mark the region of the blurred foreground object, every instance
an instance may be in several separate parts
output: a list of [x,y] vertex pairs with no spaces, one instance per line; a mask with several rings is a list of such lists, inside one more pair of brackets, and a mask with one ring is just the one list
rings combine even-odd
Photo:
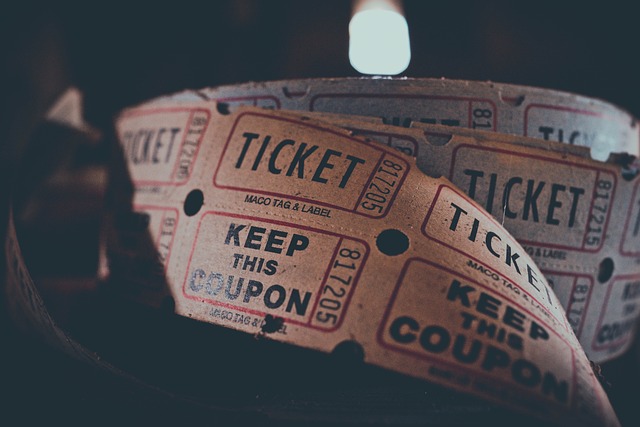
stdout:
[[408,26],[403,14],[400,0],[357,0],[353,3],[354,11],[349,26],[349,58],[352,65],[359,73],[373,75],[396,75],[402,73],[410,65],[411,53]]

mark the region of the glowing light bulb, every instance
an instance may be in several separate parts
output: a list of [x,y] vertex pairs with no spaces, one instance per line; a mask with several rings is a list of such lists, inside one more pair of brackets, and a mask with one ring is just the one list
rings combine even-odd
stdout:
[[367,0],[357,2],[349,27],[350,40],[349,45],[349,57],[351,65],[359,72],[365,74],[388,75],[394,75],[402,73],[409,65],[411,57],[409,35],[407,22],[401,12],[397,2],[380,0]]

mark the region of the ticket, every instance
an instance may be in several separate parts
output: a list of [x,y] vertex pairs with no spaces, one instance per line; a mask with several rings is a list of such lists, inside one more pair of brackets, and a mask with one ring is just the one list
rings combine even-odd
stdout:
[[[424,129],[395,129],[404,141],[416,141],[417,159],[385,144],[373,143],[351,131],[305,115],[242,106],[231,114],[210,101],[191,102],[170,100],[156,101],[127,110],[117,120],[116,129],[121,145],[119,157],[126,166],[133,185],[114,189],[132,200],[114,207],[108,251],[111,274],[117,275],[118,291],[153,306],[170,297],[179,315],[327,353],[346,341],[360,348],[366,362],[455,389],[549,421],[578,425],[618,424],[605,393],[595,378],[562,303],[529,252],[486,209],[486,203],[465,193],[456,176],[426,172],[422,150],[426,145]],[[607,165],[592,182],[580,181],[535,197],[552,208],[536,208],[538,217],[548,215],[564,225],[582,229],[589,217],[581,211],[583,204],[616,169]],[[207,117],[195,130],[199,154],[190,157],[179,185],[173,181],[194,118]],[[633,279],[616,275],[606,305],[634,292],[625,288]],[[575,240],[566,243],[588,250],[608,248]],[[155,247],[155,257],[136,263],[149,247]],[[515,190],[510,210],[522,209]],[[614,309],[611,316],[602,318],[602,326],[618,319]],[[134,148],[133,135],[151,135],[148,145],[142,136]],[[523,153],[542,149],[524,145],[516,147]],[[466,145],[489,147],[466,138]],[[598,299],[592,283],[589,300]],[[611,184],[609,198],[621,187]],[[171,146],[171,129],[175,129],[176,141]],[[521,188],[533,177],[522,177]],[[495,179],[494,192],[504,182]]]
[[460,127],[524,136],[588,147],[596,159],[605,160],[610,152],[623,152],[638,156],[640,152],[639,131],[636,121],[630,114],[607,102],[560,91],[507,84],[443,79],[415,78],[397,79],[337,78],[259,82],[182,92],[167,98],[176,103],[209,99],[218,101],[231,109],[240,105],[250,105],[266,108],[351,114],[380,117],[387,124],[407,127],[413,122]]
[[638,213],[635,200],[638,183],[634,167],[626,156],[612,156],[609,162],[593,161],[586,149],[549,141],[416,123],[409,129],[402,129],[371,120],[319,114],[322,119],[400,151],[417,155],[417,166],[429,176],[445,176],[477,202],[513,235],[542,270],[560,299],[568,317],[585,350],[591,359],[600,362],[609,360],[625,352],[631,344],[637,316],[633,292],[608,309],[610,322],[599,324],[600,313],[605,309],[605,300],[618,275],[636,274],[639,260],[634,248],[634,226]]

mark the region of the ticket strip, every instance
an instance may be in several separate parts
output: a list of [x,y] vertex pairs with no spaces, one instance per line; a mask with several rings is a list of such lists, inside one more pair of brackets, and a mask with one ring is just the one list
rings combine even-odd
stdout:
[[[608,103],[568,93],[512,85],[437,79],[383,79],[372,82],[367,79],[325,79],[244,84],[182,93],[168,98],[175,103],[205,98],[223,102],[228,109],[242,104],[269,108],[372,116],[377,119],[357,119],[360,133],[418,158],[418,166],[428,174],[447,177],[485,207],[522,243],[553,285],[582,344],[591,359],[600,363],[622,354],[629,346],[638,312],[635,300],[640,295],[637,275],[639,220],[640,216],[634,166],[626,156],[619,156],[609,164],[588,159],[606,160],[610,153],[624,153],[638,156],[640,131],[633,117]],[[493,149],[454,148],[455,143],[438,147],[453,134],[465,134],[463,128],[533,137],[539,141],[495,136]],[[548,151],[570,150],[579,159],[563,160],[561,155],[540,157],[510,151],[511,144],[527,145]],[[355,131],[354,119],[325,114],[322,119]],[[500,212],[505,196],[520,206],[518,211]],[[410,126],[423,127],[425,134],[402,129]],[[562,149],[554,144],[543,144],[540,139],[565,143]],[[479,170],[478,164],[495,165],[494,170]],[[586,188],[574,184],[583,180],[592,183]],[[447,131],[428,127],[434,125],[447,125]],[[517,171],[526,171],[532,176],[526,179]],[[569,175],[563,172],[568,169],[582,172]],[[533,169],[531,160],[542,158]],[[484,157],[481,162],[475,159],[480,152]],[[467,155],[466,165],[459,155]],[[507,158],[509,164],[495,161]],[[578,145],[590,150],[575,150]]]
[[[615,155],[605,164],[589,157],[621,151],[637,154],[638,132],[630,116],[608,104],[570,95],[526,88],[433,80],[329,80],[255,84],[179,94],[124,111],[116,123],[123,174],[114,166],[114,193],[120,197],[109,217],[109,271],[114,288],[137,300],[157,307],[171,299],[179,315],[327,353],[346,342],[361,349],[365,362],[465,392],[534,416],[569,425],[617,425],[616,417],[586,358],[606,360],[627,349],[637,314],[633,303],[638,282],[634,219],[637,182],[629,156]],[[15,232],[10,231],[7,246],[11,298],[24,305],[18,310],[71,353],[86,354],[41,313],[44,308],[20,258]],[[476,129],[525,134],[536,128],[574,145],[480,132]],[[382,116],[385,120],[318,114],[271,111],[254,107],[236,107],[235,103],[265,107]],[[436,126],[432,123],[472,127],[477,130]]]
[[631,115],[606,102],[573,94],[544,89],[488,82],[475,82],[441,79],[317,79],[252,83],[184,92],[165,98],[174,102],[193,101],[208,99],[219,101],[232,108],[239,105],[250,105],[272,109],[298,110],[380,117],[387,124],[406,127],[415,122],[498,132],[560,142],[592,148],[593,159],[606,160],[609,152],[626,153],[637,156],[640,150],[638,125]]
[[400,150],[417,154],[419,168],[430,176],[445,176],[479,203],[513,234],[544,273],[564,307],[569,321],[591,360],[603,362],[620,355],[630,346],[637,314],[634,303],[637,284],[637,261],[633,249],[638,232],[636,225],[638,218],[636,172],[627,155],[613,155],[609,163],[593,161],[585,147],[573,147],[541,140],[413,123],[413,129],[400,129],[374,123],[323,115],[323,119]]

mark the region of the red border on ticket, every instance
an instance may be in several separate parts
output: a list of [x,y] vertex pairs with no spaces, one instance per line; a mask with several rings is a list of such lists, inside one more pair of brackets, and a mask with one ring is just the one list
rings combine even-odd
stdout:
[[211,119],[211,112],[206,109],[197,107],[193,108],[187,107],[176,107],[172,108],[156,108],[140,110],[133,110],[127,111],[120,117],[123,119],[130,117],[165,113],[182,112],[186,112],[190,113],[186,124],[184,134],[178,150],[171,176],[170,181],[139,180],[131,179],[135,186],[180,186],[184,185],[188,182],[190,177],[184,180],[178,182],[174,182],[175,177],[180,160],[180,155],[189,132],[190,124],[195,113],[202,113],[206,114],[206,122],[203,126],[202,131],[197,140],[197,146],[193,155],[191,164],[194,165],[197,157],[199,153],[201,144]]
[[464,127],[471,128],[473,121],[473,102],[481,102],[490,104],[493,110],[493,125],[491,130],[496,131],[498,124],[498,111],[495,102],[489,99],[470,97],[450,96],[428,95],[406,94],[382,94],[360,93],[321,93],[313,96],[310,101],[309,106],[309,111],[316,111],[314,109],[316,100],[323,98],[370,98],[393,99],[413,99],[424,100],[449,101],[466,102],[468,124]]
[[[596,173],[593,190],[591,197],[590,205],[581,246],[579,247],[534,241],[522,239],[517,240],[522,244],[526,244],[536,246],[542,246],[555,249],[561,249],[579,252],[595,253],[600,251],[604,243],[606,236],[609,222],[614,204],[617,186],[617,178],[615,174],[605,168],[599,168],[565,160],[550,158],[541,155],[522,153],[502,148],[486,147],[479,147],[475,145],[467,144],[460,144],[453,149],[448,180],[452,180],[455,169],[455,163],[457,154],[459,150],[465,148],[474,150],[494,152],[503,154],[553,163],[560,164],[566,167],[587,169]],[[597,183],[600,179],[600,174],[606,174],[610,175],[613,182],[611,193],[611,197],[608,201],[608,208],[607,217],[602,229],[599,245],[591,249],[585,249],[585,245],[589,227],[589,221],[594,209],[595,194],[597,191]]]
[[605,116],[601,113],[587,110],[577,109],[576,108],[538,103],[533,103],[528,105],[527,105],[524,111],[524,115],[523,126],[524,126],[523,133],[524,136],[528,136],[529,111],[534,108],[550,110],[561,111],[588,116],[602,118]]
[[[524,127],[523,135],[528,137],[529,114],[529,110],[533,108],[560,111],[586,116],[595,117],[599,119],[610,121],[615,121],[619,123],[624,127],[628,127],[630,130],[635,126],[632,122],[630,127],[630,120],[635,120],[627,112],[619,110],[614,114],[608,114],[605,112],[599,112],[563,106],[545,104],[541,103],[533,103],[526,106],[524,113],[523,123]],[[638,139],[635,147],[626,143],[629,141],[624,141],[624,150],[620,151],[628,151],[634,154],[638,152],[638,143],[640,143],[640,127],[638,130]],[[624,118],[620,115],[628,115]],[[631,131],[629,135],[634,135]],[[561,143],[569,143],[565,141]]]
[[[429,235],[426,231],[426,227],[435,206],[440,196],[442,189],[446,188],[464,199],[475,204],[476,202],[467,199],[468,196],[456,188],[445,184],[440,184],[433,199],[432,203],[422,224],[421,229],[422,234],[429,239],[457,252],[485,266],[486,263],[462,250],[443,241]],[[553,318],[564,326],[566,330],[571,330],[564,315],[564,309],[559,319],[550,311],[536,298],[530,292],[518,285],[518,281],[511,278],[491,268],[493,272],[507,280],[516,286],[530,298],[538,304],[539,308],[543,310]],[[490,215],[486,214],[485,218],[490,221],[500,229],[503,227]],[[481,208],[478,213],[484,212]],[[526,254],[527,251],[522,252]]]
[[169,260],[172,252],[174,239],[177,232],[179,220],[179,212],[176,208],[168,207],[164,207],[149,205],[142,205],[134,204],[133,207],[134,212],[153,210],[164,211],[160,223],[160,229],[157,237],[154,243],[156,250],[158,250],[158,244],[160,240],[162,229],[162,225],[164,221],[167,211],[171,211],[175,212],[175,219],[174,232],[171,237],[170,244],[168,250],[168,254],[164,263],[165,274],[169,264]]
[[[603,345],[597,345],[596,343],[597,335],[601,328],[604,317],[608,309],[608,304],[615,282],[623,282],[629,280],[640,280],[640,274],[630,274],[628,275],[621,275],[615,276],[609,281],[609,285],[607,290],[605,296],[596,328],[594,332],[595,332],[591,345],[593,350],[600,351],[613,347],[625,345],[629,340],[633,338],[635,328],[633,328],[627,333],[626,333],[619,338]],[[638,316],[636,313],[634,317]],[[637,319],[633,320],[637,322]]]
[[[579,278],[583,278],[587,279],[590,283],[588,294],[586,298],[585,303],[583,315],[577,329],[576,336],[580,338],[587,315],[587,312],[589,308],[590,301],[595,283],[592,276],[585,274],[565,272],[554,271],[550,270],[540,270],[546,276],[547,274],[552,275],[570,277],[574,278],[573,284],[572,284],[570,292],[570,298],[571,298],[576,287],[578,283]],[[568,313],[571,308],[572,301],[570,300],[568,306],[566,307],[567,319],[568,317]]]
[[[259,107],[258,102],[260,100],[270,100],[274,102],[277,109],[281,108],[280,100],[276,97],[271,95],[256,95],[254,96],[247,96],[227,97],[213,98],[214,101],[219,102],[239,102],[243,103],[247,101],[251,102],[254,107]],[[242,104],[245,105],[250,105],[248,104]]]
[[[186,291],[191,264],[201,226],[204,219],[207,215],[212,215],[256,221],[284,226],[331,236],[338,238],[338,242],[324,274],[323,281],[319,284],[316,297],[313,304],[312,310],[306,321],[300,321],[284,318],[284,323],[289,324],[297,325],[323,332],[332,332],[338,329],[342,324],[369,254],[370,248],[367,242],[360,239],[310,227],[280,221],[230,213],[217,211],[207,211],[202,214],[196,232],[196,238],[193,243],[189,256],[184,280],[181,288],[183,296],[188,299],[206,303],[213,306],[219,306],[242,312],[260,316],[264,316],[271,313],[247,308],[223,302],[217,300],[189,295]],[[342,243],[346,239],[355,241],[363,245],[366,251],[363,255],[359,268],[355,275],[348,294],[344,302],[344,307],[338,322],[330,328],[326,328],[312,324],[316,311],[320,297],[320,292],[325,285],[330,274],[338,250]]]
[[[524,130],[523,135],[527,137],[527,132],[529,121],[529,110],[535,108],[547,110],[563,111],[580,115],[600,118],[610,120],[614,120],[627,125],[629,122],[624,118],[620,117],[620,111],[615,115],[595,111],[563,106],[538,103],[531,103],[526,106],[524,113]],[[621,113],[628,114],[625,111]],[[639,137],[640,135],[640,129],[639,131]]]
[[[514,384],[494,377],[479,370],[474,370],[463,365],[459,364],[430,355],[426,352],[420,352],[390,344],[384,341],[384,335],[385,327],[407,271],[412,262],[420,262],[436,268],[454,276],[462,278],[466,281],[475,285],[494,295],[498,294],[495,290],[472,279],[465,275],[431,261],[418,257],[412,257],[406,261],[401,271],[382,318],[376,336],[378,344],[387,349],[433,363],[444,365],[457,370],[462,370],[474,376],[481,377],[510,387]],[[507,296],[501,295],[504,300],[517,307],[539,323],[545,326],[549,332],[557,336],[559,340],[566,344],[571,354],[571,364],[573,369],[571,373],[572,391],[570,399],[570,406],[574,408],[577,391],[576,360],[574,349],[566,338],[559,334],[556,330],[530,311]]]
[[[413,150],[414,154],[410,157],[418,157],[419,147],[419,143],[415,138],[405,135],[389,132],[376,131],[372,130],[359,128],[355,127],[350,127],[346,128],[358,133],[358,136],[362,136],[367,137],[372,135],[377,136],[387,137],[388,139],[386,146],[391,148],[392,138],[396,138],[400,140],[410,142],[413,146]],[[386,144],[382,142],[376,141],[384,145]]]
[[[226,141],[212,180],[213,184],[216,188],[260,194],[270,196],[276,196],[284,198],[332,208],[353,213],[372,218],[384,218],[392,206],[398,193],[410,171],[411,165],[406,161],[395,153],[394,149],[385,147],[381,144],[369,144],[356,138],[351,137],[333,129],[289,118],[264,113],[246,112],[242,112],[236,119],[231,129],[228,137]],[[359,144],[380,152],[380,155],[377,161],[377,166],[372,171],[356,201],[355,205],[351,209],[329,203],[308,198],[299,197],[284,193],[280,193],[273,191],[259,190],[249,187],[221,185],[216,182],[218,173],[221,167],[229,144],[239,122],[244,116],[253,116],[266,118],[294,124],[300,126],[322,131]],[[403,175],[399,180],[395,192],[388,202],[386,208],[381,215],[372,215],[357,210],[377,172],[379,166],[385,158],[385,156],[392,156],[406,167]]]
[[[636,256],[640,255],[640,244],[638,245],[639,247],[637,251],[624,251],[624,244],[627,239],[627,234],[632,215],[638,199],[637,199],[639,191],[640,185],[640,180],[634,185],[634,189],[630,200],[630,204],[627,215],[619,248],[620,253],[625,256]],[[639,211],[634,228],[639,227],[640,223],[640,213]]]
[[[149,210],[161,211],[162,213],[160,228],[158,236],[153,243],[153,248],[156,252],[156,256],[159,252],[158,245],[163,222],[167,211],[174,211],[176,220],[174,228],[174,233],[172,234],[166,258],[162,265],[163,269],[162,270],[166,276],[173,247],[174,240],[177,230],[179,219],[179,212],[176,208],[133,203],[131,212],[139,215],[143,214],[150,218],[152,214],[148,212]],[[131,282],[141,286],[147,290],[157,288],[153,285],[149,286],[150,282],[138,276],[136,276],[129,279]],[[149,227],[151,223],[149,223],[144,231],[151,238],[152,233]]]

